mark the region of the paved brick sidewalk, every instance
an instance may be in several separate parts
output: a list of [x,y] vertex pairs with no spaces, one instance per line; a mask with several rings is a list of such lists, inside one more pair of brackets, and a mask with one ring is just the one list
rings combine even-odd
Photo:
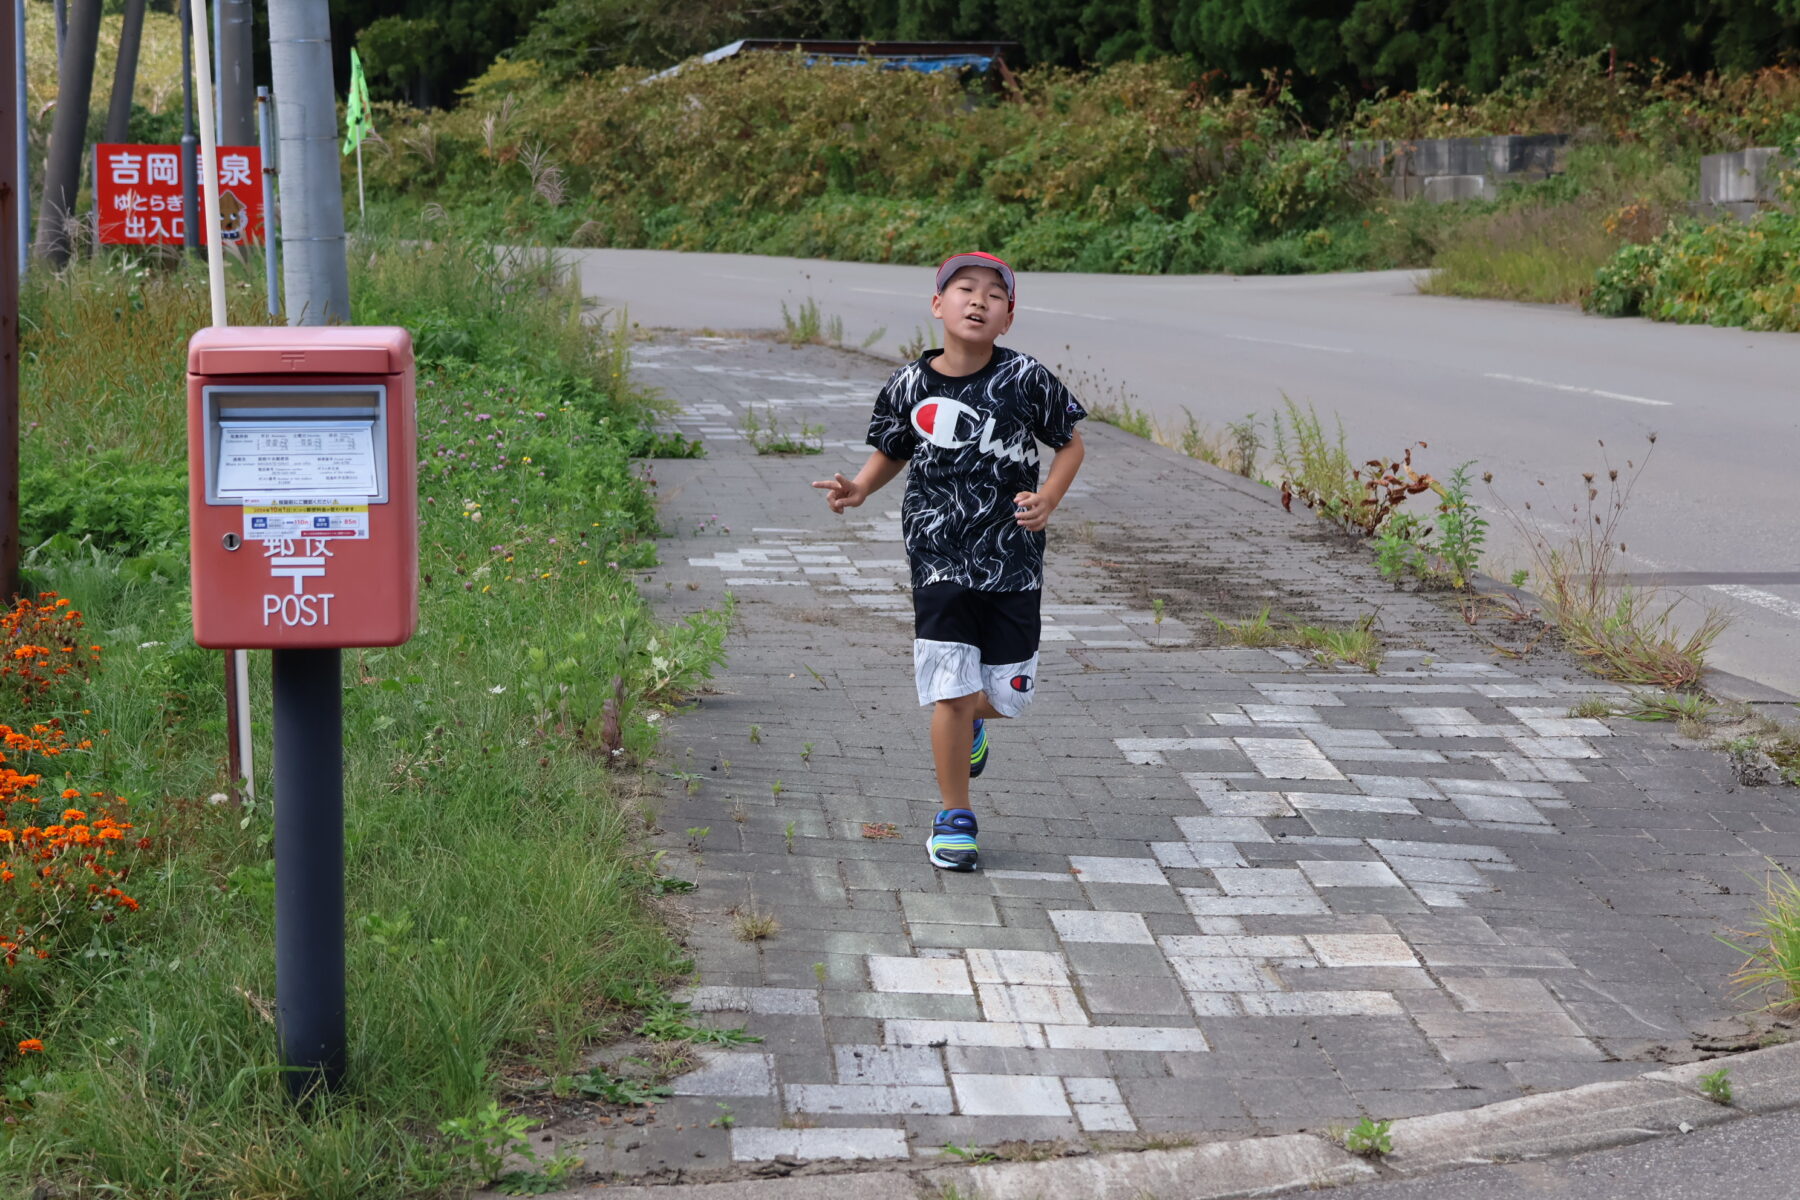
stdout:
[[[1548,651],[1506,662],[1431,601],[1392,591],[1366,562],[1237,483],[1153,445],[1090,422],[1088,466],[1052,526],[1042,693],[1024,722],[994,724],[991,768],[976,786],[985,871],[971,876],[934,872],[921,849],[935,804],[925,717],[912,700],[910,608],[897,516],[901,485],[839,519],[805,485],[861,461],[867,407],[887,368],[856,355],[718,338],[672,338],[638,349],[639,376],[680,403],[679,428],[707,439],[707,459],[657,464],[669,536],[649,589],[678,612],[737,597],[739,621],[716,695],[674,721],[666,741],[671,778],[659,816],[668,869],[700,883],[687,903],[700,976],[694,1007],[763,1036],[762,1044],[713,1053],[648,1127],[592,1132],[591,1165],[628,1174],[790,1157],[896,1159],[1023,1138],[1140,1145],[1157,1135],[1283,1132],[1453,1109],[1644,1071],[1642,1061],[1677,1054],[1733,1007],[1727,977],[1737,958],[1714,935],[1747,920],[1763,857],[1800,855],[1800,817],[1785,789],[1738,790],[1720,756],[1673,744],[1667,728],[1568,718],[1572,699],[1608,691]],[[1245,616],[1261,607],[1345,623],[1377,609],[1389,652],[1379,673],[1326,668],[1293,651],[1224,648],[1204,614]],[[827,452],[814,458],[757,457],[738,431],[747,405],[789,426],[823,424]],[[771,914],[780,931],[760,944],[739,940],[732,913]]]

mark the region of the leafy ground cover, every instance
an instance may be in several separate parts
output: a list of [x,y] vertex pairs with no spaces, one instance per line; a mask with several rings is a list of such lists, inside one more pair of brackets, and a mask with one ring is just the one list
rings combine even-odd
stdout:
[[650,562],[654,522],[644,400],[630,390],[625,344],[595,336],[576,298],[547,274],[506,271],[474,251],[388,247],[358,257],[354,285],[358,320],[414,327],[421,351],[422,621],[407,647],[345,653],[351,1086],[299,1110],[283,1098],[273,1026],[271,806],[266,787],[244,808],[223,798],[221,658],[190,641],[181,505],[182,343],[204,314],[205,286],[189,272],[117,260],[54,279],[35,273],[25,308],[26,511],[33,514],[31,581],[43,591],[0,621],[9,674],[0,675],[0,721],[8,726],[0,787],[0,900],[8,931],[0,976],[1,1179],[9,1192],[177,1197],[426,1196],[458,1194],[492,1176],[513,1120],[492,1106],[498,1079],[577,1074],[583,1045],[672,1011],[662,989],[685,968],[655,909],[656,873],[635,839],[645,821],[632,764],[654,749],[654,714],[700,685],[719,653],[724,616],[659,627],[637,594],[631,569]]

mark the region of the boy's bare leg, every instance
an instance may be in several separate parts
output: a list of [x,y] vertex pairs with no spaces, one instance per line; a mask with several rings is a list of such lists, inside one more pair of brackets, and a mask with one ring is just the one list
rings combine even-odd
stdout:
[[932,718],[931,736],[935,766],[943,809],[969,809],[969,762],[973,739],[973,721],[977,719],[1003,719],[1003,715],[995,710],[984,692],[936,702]]

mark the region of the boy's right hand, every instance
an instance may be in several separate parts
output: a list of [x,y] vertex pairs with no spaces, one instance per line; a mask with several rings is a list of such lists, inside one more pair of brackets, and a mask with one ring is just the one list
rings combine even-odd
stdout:
[[856,481],[848,480],[840,473],[835,473],[832,480],[812,482],[812,487],[826,491],[826,501],[833,512],[841,514],[846,508],[860,506],[867,497]]

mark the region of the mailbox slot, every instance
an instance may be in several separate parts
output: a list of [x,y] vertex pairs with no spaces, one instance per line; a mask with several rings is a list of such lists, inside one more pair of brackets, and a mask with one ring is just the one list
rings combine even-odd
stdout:
[[209,507],[289,500],[355,500],[365,503],[385,503],[388,498],[388,397],[385,385],[370,384],[298,386],[205,386],[202,390],[204,501]]

